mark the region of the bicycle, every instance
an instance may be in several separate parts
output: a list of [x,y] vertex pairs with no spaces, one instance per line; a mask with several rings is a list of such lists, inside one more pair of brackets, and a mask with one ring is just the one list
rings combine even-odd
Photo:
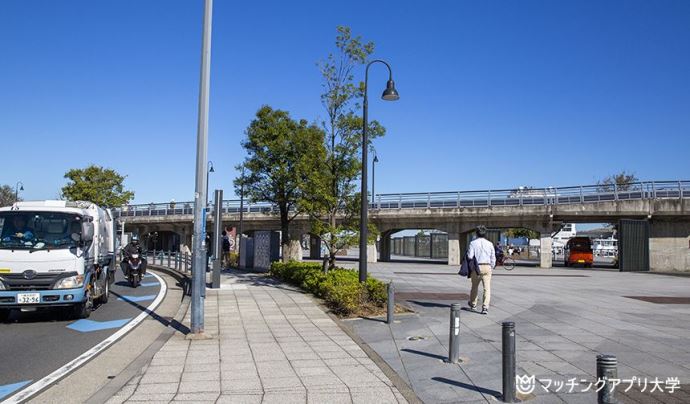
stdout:
[[497,266],[499,265],[503,266],[505,270],[511,271],[515,266],[515,260],[512,258],[507,256],[503,256],[497,260]]

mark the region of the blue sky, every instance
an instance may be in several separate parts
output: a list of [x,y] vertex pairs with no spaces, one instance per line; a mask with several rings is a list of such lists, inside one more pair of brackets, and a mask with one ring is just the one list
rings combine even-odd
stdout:
[[[554,186],[592,183],[604,176],[625,169],[644,179],[687,179],[690,168],[690,1],[452,1],[240,2],[217,0],[214,7],[209,156],[216,167],[209,188],[224,188],[226,197],[233,197],[234,166],[245,157],[239,143],[255,111],[263,104],[290,111],[293,117],[319,121],[325,115],[319,99],[321,80],[315,63],[334,50],[335,26],[350,25],[355,33],[376,43],[376,56],[390,61],[402,100],[391,104],[375,98],[385,86],[386,72],[381,66],[371,69],[370,117],[384,123],[389,134],[376,142],[380,161],[376,169],[376,191],[385,193],[510,188],[521,185]],[[67,169],[97,163],[127,174],[126,186],[136,192],[135,203],[193,199],[202,0],[35,1],[5,0],[0,3],[0,136],[5,146],[0,184],[24,183],[26,199],[54,198],[65,181],[62,176]]]

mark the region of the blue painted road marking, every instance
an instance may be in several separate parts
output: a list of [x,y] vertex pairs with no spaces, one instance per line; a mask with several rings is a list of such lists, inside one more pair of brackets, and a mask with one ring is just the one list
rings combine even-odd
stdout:
[[121,300],[132,302],[137,302],[142,301],[151,300],[155,299],[156,295],[146,295],[144,296],[122,296],[117,300],[123,301]]
[[32,380],[27,380],[29,381],[24,381],[12,384],[2,385],[0,385],[0,400],[1,400],[18,390],[22,388],[28,384],[32,382]]
[[138,285],[142,287],[148,287],[157,286],[160,284],[157,282],[143,282]]
[[66,327],[76,331],[83,332],[90,332],[103,330],[115,328],[120,328],[131,320],[131,318],[126,319],[107,321],[96,321],[83,319],[75,322]]

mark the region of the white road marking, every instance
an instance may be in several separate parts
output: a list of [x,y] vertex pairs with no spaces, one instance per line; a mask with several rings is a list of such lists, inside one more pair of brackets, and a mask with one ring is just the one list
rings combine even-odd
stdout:
[[156,309],[163,299],[167,290],[167,286],[163,279],[155,273],[149,272],[160,281],[161,288],[157,297],[147,308],[147,309],[125,325],[122,328],[81,355],[63,366],[2,402],[2,404],[11,404],[23,402],[76,369],[83,364],[97,355],[102,351],[107,348],[134,328],[148,316],[150,312]]

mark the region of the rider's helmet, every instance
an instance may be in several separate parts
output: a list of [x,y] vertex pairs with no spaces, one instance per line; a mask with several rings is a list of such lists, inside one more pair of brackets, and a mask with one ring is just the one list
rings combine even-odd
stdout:
[[132,234],[131,242],[135,244],[138,244],[139,242],[139,236],[135,234],[133,236]]

